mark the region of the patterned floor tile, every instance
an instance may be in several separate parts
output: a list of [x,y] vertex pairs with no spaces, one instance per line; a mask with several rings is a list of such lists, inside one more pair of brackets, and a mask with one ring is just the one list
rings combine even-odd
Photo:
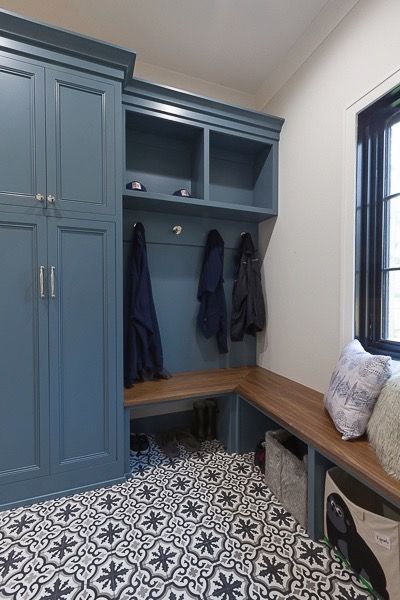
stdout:
[[132,478],[123,484],[0,513],[0,600],[264,600],[368,600],[369,596],[359,585],[351,572],[343,569],[329,548],[310,539],[302,528],[281,505],[266,486],[262,474],[253,465],[253,454],[228,455],[218,442],[204,442],[200,452],[190,454],[182,448],[179,458],[169,461],[152,441],[148,456],[131,456]]

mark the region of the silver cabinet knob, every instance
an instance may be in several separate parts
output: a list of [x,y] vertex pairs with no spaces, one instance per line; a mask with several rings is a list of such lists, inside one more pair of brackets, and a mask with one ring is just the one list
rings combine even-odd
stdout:
[[35,195],[35,199],[38,201],[43,202],[45,198],[44,194],[40,193],[38,193]]
[[48,195],[47,198],[47,202],[51,204],[54,204],[56,199],[54,195]]

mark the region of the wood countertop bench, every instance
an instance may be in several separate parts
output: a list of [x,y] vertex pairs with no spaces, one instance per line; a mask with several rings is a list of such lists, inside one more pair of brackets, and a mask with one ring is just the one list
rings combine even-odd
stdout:
[[132,389],[126,390],[124,404],[126,408],[166,401],[235,393],[255,406],[274,421],[297,436],[334,463],[356,477],[397,506],[400,506],[400,482],[386,474],[379,462],[374,451],[365,438],[344,442],[335,428],[323,405],[323,394],[260,367],[242,367],[238,368],[179,373],[168,380],[153,381],[136,384]]

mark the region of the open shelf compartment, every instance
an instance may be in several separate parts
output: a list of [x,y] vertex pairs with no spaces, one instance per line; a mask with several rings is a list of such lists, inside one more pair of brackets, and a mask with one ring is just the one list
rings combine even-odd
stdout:
[[165,119],[132,111],[126,111],[126,167],[124,188],[129,181],[137,180],[145,186],[149,194],[166,195],[170,196],[176,191],[182,188],[187,189],[193,197],[200,199],[204,197],[204,130],[200,127],[189,125],[169,119]]
[[210,131],[210,200],[217,203],[226,203],[269,210],[273,213],[276,212],[276,199],[273,187],[275,150],[272,144],[241,136],[228,134],[217,131]]

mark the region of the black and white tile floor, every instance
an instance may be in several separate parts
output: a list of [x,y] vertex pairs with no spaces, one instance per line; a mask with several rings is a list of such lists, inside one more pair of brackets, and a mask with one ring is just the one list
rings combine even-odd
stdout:
[[18,600],[188,600],[256,600],[260,599],[349,600],[369,600],[367,592],[360,587],[351,573],[343,569],[328,548],[311,540],[268,490],[259,471],[252,467],[252,455],[227,455],[219,445],[207,443],[199,454],[183,457],[171,464],[153,446],[149,465],[146,459],[132,459],[133,478],[120,485],[0,513],[0,598]]

